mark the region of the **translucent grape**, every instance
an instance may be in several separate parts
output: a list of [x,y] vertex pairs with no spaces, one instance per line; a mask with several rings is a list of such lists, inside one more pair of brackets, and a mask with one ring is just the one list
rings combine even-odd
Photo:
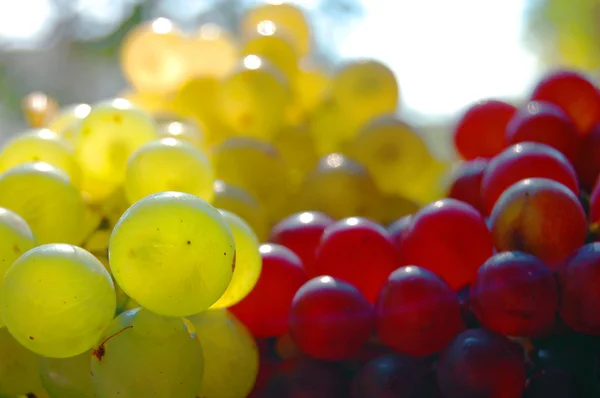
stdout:
[[117,96],[117,98],[121,98],[130,102],[139,108],[152,115],[164,113],[175,112],[175,108],[173,102],[173,93],[151,92],[145,91],[141,92],[130,89],[120,92]]
[[581,184],[588,192],[592,191],[600,173],[600,122],[592,127],[586,136],[582,138],[578,156],[574,164]]
[[75,134],[78,129],[79,123],[90,113],[91,109],[90,105],[84,103],[74,104],[69,106],[63,107],[53,116],[46,127],[72,144],[75,142]]
[[242,219],[236,215],[225,210],[219,210],[225,221],[231,230],[233,234],[236,249],[235,258],[235,268],[233,272],[232,278],[226,291],[210,308],[226,308],[231,306],[242,300],[250,293],[256,284],[260,275],[262,266],[262,262],[259,251],[259,241],[249,225]]
[[90,360],[92,353],[92,349],[82,354],[69,358],[52,358],[40,357],[40,373],[43,385],[48,392],[51,398],[96,398],[93,388],[90,372]]
[[125,182],[125,190],[129,203],[133,203],[144,197],[154,193],[169,191],[184,192],[195,195],[210,202],[213,194],[213,172],[211,163],[203,152],[189,143],[173,138],[164,138],[143,145],[131,154],[127,166]]
[[366,217],[383,225],[387,225],[399,218],[417,212],[421,206],[413,200],[397,195],[379,195],[370,202],[365,210],[365,217]]
[[415,216],[411,214],[400,218],[395,221],[388,226],[387,229],[388,232],[397,249],[397,265],[408,265],[402,258],[403,251],[402,248],[402,244],[408,233],[408,231],[414,217]]
[[185,316],[199,313],[214,304],[225,291],[230,282],[235,264],[235,245],[232,233],[220,213],[208,203],[193,195],[176,192],[164,192],[145,197],[129,208],[114,227],[109,246],[109,258],[114,277],[126,293],[146,308],[156,313],[172,316]]
[[16,167],[0,175],[0,206],[13,211],[23,217],[30,227],[39,243],[70,243],[77,244],[82,241],[82,220],[84,216],[84,203],[79,191],[69,183],[68,177],[60,170],[45,163],[28,163]]
[[58,109],[58,104],[56,100],[45,93],[37,91],[29,94],[24,97],[21,102],[21,108],[23,112],[23,115],[29,126],[33,128],[40,128],[45,127],[48,122],[56,113]]
[[124,312],[115,319],[104,332],[99,343],[94,349],[91,360],[91,373],[95,393],[98,398],[129,397],[173,397],[192,398],[196,397],[201,386],[204,360],[200,343],[190,332],[181,318],[159,316],[144,309],[139,308]]
[[421,205],[425,205],[435,201],[440,200],[446,197],[448,191],[452,166],[450,162],[441,160],[437,158],[432,158],[431,162],[429,162],[429,166],[420,174],[419,178],[415,180],[410,184],[402,185],[401,196]]
[[14,397],[28,394],[32,394],[39,398],[48,397],[43,388],[40,376],[40,357],[24,347],[16,341],[6,328],[0,328],[0,364],[0,396],[5,397]]
[[252,336],[243,324],[239,321],[229,312],[223,309],[218,309],[207,311],[189,318],[194,327],[197,336],[201,344],[204,357],[204,370],[199,397],[247,397],[254,384],[258,373],[259,361],[258,349]]
[[317,65],[307,57],[300,60],[296,77],[293,82],[293,86],[296,100],[304,113],[307,116],[314,111],[324,98],[330,83],[331,78],[328,72]]
[[31,162],[45,162],[64,171],[68,175],[71,182],[74,186],[79,186],[80,182],[80,170],[74,156],[74,150],[71,144],[61,138],[49,129],[39,129],[14,136],[11,140],[7,141],[0,149],[0,173],[8,170],[18,165]]
[[233,73],[224,79],[221,84],[218,102],[221,118],[238,135],[269,140],[282,125],[285,111],[291,100],[291,92],[289,84],[279,70],[270,65],[267,60],[256,55],[247,55]]
[[329,98],[323,101],[320,105],[315,108],[308,121],[309,131],[313,138],[319,155],[324,156],[331,153],[340,152],[344,152],[346,148],[357,133],[352,127],[346,115],[336,102]]
[[110,275],[96,258],[88,252],[78,247],[64,244],[51,244],[39,246],[28,251],[13,264],[6,274],[0,290],[0,304],[6,326],[17,341],[30,350],[46,357],[65,358],[81,354],[91,348],[114,316],[116,304],[115,291]]
[[210,76],[221,77],[231,72],[235,66],[239,54],[239,50],[237,44],[231,34],[219,25],[212,23],[208,23],[200,26],[196,33],[189,39],[189,50],[191,74],[194,76]]
[[207,151],[207,146],[201,126],[192,119],[190,118],[181,118],[172,115],[168,116],[155,116],[155,120],[157,124],[158,135],[162,138],[175,138],[190,143],[195,147],[204,151]]
[[481,191],[481,183],[488,161],[483,158],[478,158],[463,163],[455,170],[449,193],[449,197],[462,201],[471,205],[483,214],[485,213]]
[[301,127],[287,127],[282,129],[274,137],[272,142],[274,146],[279,152],[289,170],[290,179],[293,187],[298,187],[301,183],[307,173],[317,165],[319,159],[313,138],[305,128]]
[[90,113],[80,124],[76,141],[76,158],[82,169],[84,176],[82,190],[88,194],[94,199],[103,199],[118,187],[125,179],[127,160],[134,151],[144,144],[159,137],[155,125],[149,114],[134,106],[128,100],[116,99],[94,105]]

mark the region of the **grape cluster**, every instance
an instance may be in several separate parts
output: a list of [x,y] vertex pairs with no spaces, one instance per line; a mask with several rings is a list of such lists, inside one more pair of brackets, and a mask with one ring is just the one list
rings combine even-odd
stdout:
[[23,100],[23,112],[32,129],[14,136],[0,148],[0,397],[99,398],[193,397],[214,398],[270,397],[433,398],[514,398],[591,397],[600,395],[600,184],[600,92],[582,73],[564,70],[551,73],[540,81],[526,103],[517,106],[489,98],[466,109],[453,131],[454,145],[463,160],[454,165],[435,156],[418,130],[397,116],[399,92],[395,74],[378,60],[358,60],[329,71],[311,59],[312,40],[308,20],[300,9],[286,3],[255,6],[244,14],[237,38],[216,24],[201,25],[196,32],[184,32],[164,17],[135,27],[122,45],[121,68],[132,88],[103,102],[62,106],[46,94],[34,93]]

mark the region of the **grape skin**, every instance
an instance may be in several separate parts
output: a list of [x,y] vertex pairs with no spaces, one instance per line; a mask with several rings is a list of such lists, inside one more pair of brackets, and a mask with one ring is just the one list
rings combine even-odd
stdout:
[[74,357],[61,359],[40,357],[40,374],[44,388],[47,390],[51,398],[96,398],[93,388],[92,381],[90,374],[90,358],[92,354],[92,349],[84,353]]

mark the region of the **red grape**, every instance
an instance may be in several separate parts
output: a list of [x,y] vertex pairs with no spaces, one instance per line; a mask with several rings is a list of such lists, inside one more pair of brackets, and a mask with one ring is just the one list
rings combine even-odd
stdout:
[[315,251],[319,243],[324,230],[328,226],[334,223],[334,220],[323,213],[314,211],[296,213],[282,220],[272,228],[270,241],[287,247],[296,253],[303,263],[309,278],[319,275],[315,271]]
[[471,306],[470,291],[470,285],[467,285],[461,289],[457,292],[461,315],[464,325],[468,328],[476,328],[480,327],[480,324],[472,310]]
[[589,199],[589,212],[590,228],[593,232],[597,233],[600,225],[600,183],[597,183],[594,187]]
[[455,199],[460,200],[471,205],[483,214],[484,213],[481,192],[481,181],[488,162],[488,160],[483,158],[480,158],[462,163],[457,170],[450,188],[448,196]]
[[481,188],[485,212],[489,215],[499,197],[508,187],[521,180],[534,177],[547,178],[560,182],[573,191],[577,195],[579,191],[577,177],[573,167],[565,157],[555,149],[544,144],[527,142],[511,146],[490,161],[482,179]]
[[507,124],[517,109],[512,105],[496,100],[488,100],[486,101],[478,102],[468,109],[456,126],[454,133],[454,141],[456,148],[463,158],[470,160],[479,157],[490,158],[501,152],[505,147],[505,129]]
[[600,174],[600,123],[598,123],[590,130],[589,134],[584,137],[581,142],[579,154],[575,163],[576,169],[582,185],[589,192],[592,190]]
[[407,266],[398,269],[391,274],[382,289],[375,308],[378,335],[383,342],[396,351],[413,356],[425,356],[435,353],[440,350],[458,333],[464,328],[457,296],[444,281],[428,270],[415,266]]
[[470,296],[471,306],[478,319],[484,327],[506,335],[515,336],[530,336],[545,330],[553,323],[558,306],[558,295],[556,281],[553,274],[547,266],[533,255],[517,252],[503,252],[493,256],[482,265],[472,286]]
[[327,276],[321,276],[312,279],[304,284],[297,292],[293,300],[289,316],[290,333],[299,348],[306,354],[317,359],[328,360],[338,360],[350,357],[358,352],[369,337],[373,327],[373,307],[355,287],[345,281]]
[[443,396],[447,398],[521,398],[525,387],[525,364],[521,347],[500,334],[496,332],[484,329],[469,329],[456,336],[441,354],[437,366],[437,374],[438,384]]
[[316,272],[320,275],[328,275],[345,280],[358,288],[370,303],[374,303],[381,287],[390,273],[397,268],[396,257],[396,248],[387,231],[380,225],[368,219],[356,217],[350,217],[336,222],[325,229],[316,252]]
[[257,337],[274,337],[282,335],[288,331],[288,316],[293,298],[297,290],[306,282],[307,277],[301,261],[296,254],[286,247],[275,244],[264,244],[259,247],[262,259],[262,270],[256,286],[242,301],[230,308],[231,312],[246,325],[253,335]]
[[470,283],[474,278],[480,265],[492,255],[494,250],[492,237],[481,214],[473,207],[463,202],[453,199],[445,199],[423,207],[415,216],[407,232],[402,244],[402,258],[405,264],[415,265],[429,269],[446,281],[452,289],[457,290]]
[[579,150],[580,137],[575,126],[567,114],[558,106],[548,102],[540,101],[532,101],[527,104],[516,113],[508,124],[506,130],[506,140],[509,145],[528,141],[542,143],[552,147],[561,152],[570,162],[574,162],[577,158]]
[[413,216],[412,214],[400,218],[389,225],[387,229],[389,234],[396,246],[397,254],[397,265],[405,265],[405,264],[402,258],[402,243],[407,233],[409,227],[412,222]]
[[558,277],[560,289],[560,307],[559,311],[562,318],[568,326],[577,331],[590,334],[600,334],[600,243],[596,242],[587,244],[577,250],[558,270]]
[[581,74],[574,71],[563,70],[549,74],[538,83],[531,97],[534,100],[543,100],[554,104],[562,108],[575,124],[580,134],[584,135],[588,133],[592,126],[600,120],[600,94],[594,84]]
[[519,251],[531,254],[539,258],[552,269],[556,268],[576,249],[585,243],[587,231],[586,215],[578,199],[573,192],[563,185],[555,181],[543,178],[533,178],[519,181],[504,192],[494,207],[490,218],[490,222],[496,248],[500,251]]

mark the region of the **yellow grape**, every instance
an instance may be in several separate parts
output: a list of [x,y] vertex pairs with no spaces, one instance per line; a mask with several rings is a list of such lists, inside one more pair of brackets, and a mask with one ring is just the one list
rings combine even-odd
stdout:
[[241,188],[228,184],[220,180],[216,180],[213,185],[214,191],[214,196],[212,202],[213,206],[217,208],[229,211],[239,216],[248,223],[258,238],[260,242],[264,242],[268,238],[269,232],[268,219],[265,208],[250,194]]
[[298,67],[299,57],[296,48],[286,35],[285,31],[281,31],[276,24],[271,21],[261,21],[256,28],[255,34],[247,39],[243,46],[242,52],[244,56],[251,55],[255,55],[267,60],[282,72],[287,78],[289,82],[293,82],[298,71]]
[[263,21],[271,21],[282,28],[291,39],[298,50],[300,55],[306,55],[310,50],[311,42],[312,38],[309,23],[303,12],[298,8],[293,5],[278,1],[272,0],[267,4],[261,5],[251,9],[242,17],[241,26],[242,35],[246,37],[251,36],[255,31],[257,25]]
[[[82,246],[86,250],[93,254],[97,257],[102,261],[101,256],[108,256],[108,249],[111,232],[111,229],[97,229],[92,233]],[[109,267],[107,270],[111,272]]]
[[197,339],[190,334],[182,318],[160,316],[142,308],[138,308],[121,313],[104,332],[93,352],[91,360],[92,381],[97,398],[152,397],[171,397],[192,398],[196,397],[201,385],[204,361],[201,346]]
[[404,186],[412,184],[429,166],[432,161],[432,157],[423,138],[410,126],[404,122],[394,117],[384,117],[373,121],[366,126],[348,148],[348,153],[366,167],[370,172],[380,190],[388,194],[402,194]]
[[49,121],[56,113],[58,109],[58,104],[55,99],[42,92],[32,92],[23,98],[21,102],[21,107],[25,118],[29,126],[33,128],[41,128],[46,126]]
[[181,118],[171,115],[166,115],[155,117],[158,133],[161,138],[175,138],[189,143],[199,149],[206,151],[207,147],[202,129],[200,125],[190,118]]
[[289,126],[280,130],[273,140],[273,144],[280,153],[288,168],[292,185],[296,187],[300,184],[304,177],[318,163],[319,158],[314,141],[312,136],[305,127],[297,127]]
[[[36,244],[34,235],[26,222],[17,214],[9,210],[0,207],[0,283],[1,283],[7,270],[20,255],[33,248]],[[5,327],[2,315],[2,310],[0,307],[0,328]]]
[[206,200],[211,200],[213,193],[213,171],[209,160],[201,150],[186,142],[173,138],[163,138],[163,139],[147,143],[133,153],[128,161],[125,184],[125,190],[129,203],[133,203],[150,194],[166,191],[174,191],[190,193]]
[[221,77],[232,71],[236,64],[239,52],[236,42],[232,35],[220,26],[213,23],[208,23],[199,27],[198,32],[189,39],[189,54],[191,66],[191,74],[194,76],[210,76]]
[[325,96],[329,86],[331,78],[325,70],[317,65],[309,58],[302,58],[299,63],[299,68],[293,86],[296,99],[302,109],[306,114],[313,112],[322,101]]
[[129,309],[140,307],[139,304],[135,303],[135,306],[130,308],[129,305],[132,300],[130,298],[121,288],[112,276],[112,270],[111,272],[108,256],[108,243],[107,241],[102,253],[94,254],[99,261],[103,264],[105,268],[111,275],[112,280],[115,287],[116,299],[116,316]]
[[6,328],[1,328],[0,333],[0,397],[14,397],[28,394],[32,394],[37,398],[42,398],[48,396],[44,390],[40,376],[40,357],[24,347],[16,341]]
[[64,244],[50,244],[36,247],[23,254],[8,270],[0,288],[0,303],[7,328],[19,343],[37,354],[48,357],[65,358],[81,354],[92,347],[113,318],[116,306],[115,290],[110,276],[100,261],[87,251],[75,246]]
[[115,99],[94,105],[90,113],[81,123],[77,134],[76,147],[76,158],[82,168],[83,178],[82,190],[87,193],[95,200],[100,200],[107,196],[123,182],[125,178],[126,167],[129,156],[142,145],[157,138],[158,134],[155,124],[150,115],[123,99]]
[[152,115],[166,113],[174,112],[174,107],[172,103],[173,99],[173,94],[169,93],[155,92],[146,92],[148,91],[141,92],[133,90],[127,90],[120,93],[117,97],[118,98],[126,99],[137,107]]
[[61,108],[49,121],[47,127],[58,135],[72,144],[75,142],[75,134],[78,128],[79,123],[88,115],[91,109],[90,105],[83,103],[79,104],[76,104]]
[[25,133],[16,135],[0,148],[0,173],[18,165],[31,162],[45,162],[62,170],[68,175],[71,182],[74,186],[79,186],[81,177],[79,166],[75,160],[74,149],[71,144],[49,129],[37,129]]
[[227,289],[219,299],[211,308],[228,308],[244,299],[253,289],[260,275],[262,267],[262,262],[259,250],[259,242],[257,237],[250,227],[245,221],[235,214],[225,210],[219,210],[233,234],[236,248],[235,265],[231,281]]
[[390,224],[394,221],[404,216],[415,213],[419,210],[420,206],[419,203],[405,197],[394,195],[380,195],[375,197],[373,201],[367,206],[365,216],[381,224],[386,225]]
[[120,58],[121,68],[125,76],[134,88],[141,92],[167,92],[175,89],[189,77],[190,73],[189,61],[186,56],[187,39],[181,31],[169,20],[165,18],[159,18],[148,23],[139,25],[132,29],[127,35],[122,43]]
[[129,207],[129,204],[125,194],[125,191],[122,187],[115,190],[101,202],[93,204],[94,208],[98,211],[102,218],[102,224],[105,224],[104,229],[109,229],[110,231]]
[[229,139],[214,149],[212,160],[216,178],[232,185],[237,186],[249,192],[266,208],[271,221],[277,221],[280,217],[286,204],[289,188],[289,175],[284,161],[276,149],[270,144],[256,140],[240,137]]
[[328,100],[324,100],[316,109],[309,122],[309,131],[314,140],[317,151],[320,156],[324,156],[330,153],[338,152],[342,152],[347,144],[350,142],[354,134],[353,128],[349,124],[348,117],[340,109],[334,101]]
[[219,96],[219,103],[220,113],[223,120],[237,135],[269,140],[282,125],[286,111],[291,101],[291,92],[288,82],[279,70],[269,64],[267,60],[256,55],[247,55],[243,60],[241,66],[222,81]]
[[424,205],[443,198],[447,195],[449,186],[452,167],[450,163],[434,158],[420,175],[418,179],[403,187],[400,194],[409,199],[421,205]]
[[226,397],[247,397],[253,387],[258,373],[259,361],[258,349],[252,336],[244,325],[225,309],[212,309],[190,317],[189,319],[201,344],[204,356],[204,371],[202,385],[197,396],[209,398]]
[[92,349],[82,354],[68,358],[52,358],[40,357],[40,374],[43,385],[51,398],[95,398],[90,371],[90,360],[92,353]]
[[0,206],[13,211],[25,219],[39,243],[70,243],[79,244],[83,238],[84,202],[79,192],[69,181],[68,177],[60,170],[46,163],[37,162],[20,165],[0,175]]
[[126,293],[146,308],[159,314],[173,316],[187,316],[207,309],[221,297],[231,280],[235,258],[235,245],[232,233],[220,213],[207,202],[193,195],[176,192],[164,192],[145,197],[129,208],[114,228],[109,245],[110,264],[114,277]]

